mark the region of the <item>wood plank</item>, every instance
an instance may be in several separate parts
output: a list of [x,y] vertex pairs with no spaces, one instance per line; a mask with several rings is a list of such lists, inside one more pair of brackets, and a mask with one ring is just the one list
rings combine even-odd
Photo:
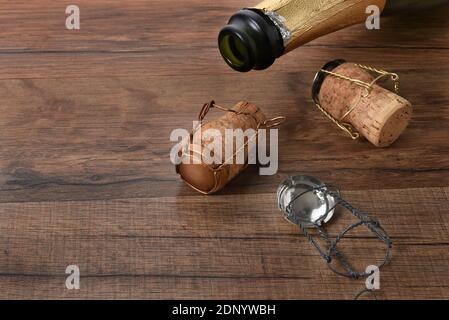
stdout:
[[[275,189],[271,193],[256,195],[249,194],[212,196],[184,196],[85,201],[74,201],[3,203],[0,207],[0,212],[3,218],[0,227],[0,234],[14,236],[18,230],[24,236],[40,233],[71,237],[80,236],[89,237],[133,235],[143,237],[149,237],[212,238],[271,238],[296,236],[297,232],[296,228],[285,221],[277,207]],[[382,221],[386,229],[404,241],[418,240],[426,243],[439,240],[447,240],[448,235],[445,227],[449,221],[448,188],[423,188],[417,189],[361,190],[357,191],[343,190],[341,194],[357,207],[368,212]],[[342,222],[337,224],[338,229],[348,222],[347,214],[342,213]]]
[[[196,0],[189,5],[181,6],[175,1],[151,1],[134,1],[120,4],[113,1],[95,2],[85,0],[78,3],[82,10],[83,28],[75,32],[64,29],[65,6],[48,0],[36,3],[22,2],[8,3],[0,13],[0,19],[6,31],[0,37],[0,55],[9,62],[0,66],[0,79],[35,78],[69,78],[98,76],[109,77],[113,76],[166,75],[193,74],[197,75],[234,74],[223,62],[217,50],[216,38],[219,30],[236,9],[246,5],[239,1],[220,1],[209,4]],[[315,72],[327,61],[340,57],[353,61],[377,65],[396,70],[422,69],[431,70],[444,68],[448,57],[448,33],[440,31],[448,26],[446,17],[449,9],[445,8],[425,13],[385,19],[380,31],[368,31],[362,26],[356,26],[319,39],[279,60],[269,71],[262,73],[269,77],[282,71],[303,70]],[[24,20],[24,14],[29,18]]]
[[[268,71],[239,74],[227,67],[217,51],[217,33],[233,12],[249,4],[239,0],[216,1],[132,0],[126,2],[78,0],[81,11],[81,31],[65,30],[65,3],[43,0],[39,1],[0,1],[0,96],[0,288],[0,298],[31,299],[124,299],[128,298],[177,299],[352,299],[364,283],[335,276],[293,225],[286,222],[276,207],[276,186],[287,176],[301,173],[314,175],[342,188],[344,197],[379,220],[394,240],[393,261],[382,270],[380,299],[448,299],[449,275],[449,144],[447,125],[449,118],[449,35],[448,8],[384,19],[380,31],[367,31],[362,24],[321,38],[281,58]],[[289,121],[280,129],[280,171],[273,177],[259,177],[256,167],[251,167],[217,196],[205,197],[197,194],[182,183],[169,162],[170,132],[175,128],[189,128],[201,105],[213,99],[225,106],[245,99],[258,105],[270,116],[285,115]],[[312,106],[309,87],[316,71],[327,61],[341,58],[398,72],[401,77],[401,94],[415,106],[415,115],[407,132],[389,149],[377,149],[365,142],[354,142],[344,136]],[[381,258],[383,246],[363,229],[356,229],[341,244],[343,251],[359,270]],[[65,290],[65,266],[75,263],[81,267],[81,291]],[[329,226],[332,235],[353,220],[341,211]]]
[[[32,297],[36,293],[45,298],[58,297],[82,298],[109,297],[130,298],[134,297],[157,298],[236,298],[244,296],[250,298],[348,298],[355,294],[360,283],[335,276],[303,237],[297,234],[296,228],[285,221],[275,207],[272,194],[260,196],[233,196],[229,202],[227,197],[180,197],[152,199],[132,199],[101,201],[16,203],[4,204],[0,207],[0,239],[3,250],[0,254],[0,276],[11,290],[1,291],[0,297]],[[394,240],[393,261],[381,271],[385,298],[424,297],[448,297],[444,290],[449,284],[447,252],[449,245],[448,230],[449,188],[345,192],[346,197],[358,205],[370,209],[371,214],[381,221]],[[342,242],[342,249],[350,259],[359,259],[358,267],[373,263],[373,256],[381,258],[382,246],[364,231],[355,231],[352,237]],[[73,295],[62,289],[65,267],[70,264],[79,264],[85,289]],[[14,284],[23,281],[39,284],[40,292],[19,291]],[[219,292],[218,288],[232,282],[248,288],[239,293],[233,291]],[[341,213],[334,228],[338,229],[350,221],[349,216]],[[186,291],[178,291],[179,286],[197,283]],[[320,278],[320,289],[310,290],[316,282]],[[140,291],[133,286],[137,281],[141,282]],[[123,289],[111,289],[114,284]],[[424,202],[430,207],[420,207]],[[153,289],[145,291],[151,284]]]
[[[228,299],[267,299],[271,300],[288,299],[346,299],[351,300],[363,288],[363,284],[345,279],[342,283],[327,283],[318,278],[313,281],[307,281],[289,278],[285,279],[225,278],[169,277],[153,277],[141,276],[91,277],[81,281],[81,290],[68,290],[64,289],[65,276],[62,271],[60,276],[48,277],[30,276],[0,277],[4,292],[0,294],[1,298],[20,299],[151,299],[219,299],[223,300]],[[381,291],[376,294],[379,299],[421,299],[438,299],[447,298],[447,284],[417,286],[406,282],[400,287],[395,283],[391,284],[383,282],[383,286]],[[368,296],[363,299],[373,299]]]
[[[154,0],[118,2],[111,0],[96,1],[80,0],[76,2],[81,11],[81,29],[75,32],[65,29],[65,13],[66,3],[60,3],[49,0],[42,0],[38,2],[20,1],[11,2],[3,0],[1,6],[0,15],[3,31],[0,37],[1,53],[46,52],[80,52],[123,51],[127,52],[140,51],[153,51],[175,45],[179,48],[215,48],[218,32],[236,11],[251,4],[246,1],[236,0],[221,0],[210,2],[191,0],[185,5],[173,0]],[[440,31],[446,29],[449,24],[447,20],[448,8],[439,9],[396,17],[382,19],[381,30],[367,31],[364,25],[357,26],[333,34],[312,42],[311,46],[376,47],[380,43],[385,47],[405,47],[448,48],[449,34]]]
[[[293,279],[230,279],[154,277],[112,277],[90,278],[88,282],[82,282],[80,291],[67,291],[61,284],[65,279],[62,274],[60,278],[36,277],[0,277],[3,290],[8,293],[7,297],[16,299],[33,298],[51,298],[56,299],[62,297],[69,299],[126,299],[132,297],[162,299],[191,299],[195,297],[199,299],[209,299],[213,297],[220,299],[262,299],[266,298],[279,299],[286,297],[299,299],[303,296],[297,288],[302,288],[303,292],[307,291],[312,295],[318,296],[316,288],[306,285],[301,281]],[[341,295],[342,290],[325,288],[319,298]],[[29,288],[26,292],[20,286],[25,283]],[[360,288],[353,286],[352,291],[356,291]],[[348,299],[353,298],[348,293]]]
[[[308,90],[304,89],[313,77],[313,72],[275,73],[268,83],[262,74],[257,74],[248,82],[241,82],[238,73],[217,78],[191,76],[149,77],[130,78],[85,78],[62,81],[58,79],[14,80],[0,81],[0,93],[3,98],[0,111],[4,116],[0,120],[0,143],[2,150],[0,157],[0,202],[23,201],[64,200],[169,196],[196,194],[181,182],[169,160],[169,151],[174,144],[169,139],[171,131],[176,128],[190,129],[202,103],[214,99],[224,105],[231,105],[240,100],[247,99],[261,107],[270,116],[285,115],[289,121],[280,129],[279,154],[279,174],[271,177],[259,177],[256,168],[251,168],[224,190],[223,194],[265,193],[277,186],[283,177],[300,173],[316,175],[345,189],[370,189],[435,186],[447,186],[449,182],[447,124],[449,107],[449,93],[442,88],[449,87],[449,77],[441,77],[449,72],[443,70],[440,74],[422,71],[403,73],[402,92],[415,106],[415,114],[409,129],[392,148],[378,149],[366,142],[354,142],[347,138],[312,105]],[[417,77],[426,89],[426,95],[415,89]],[[240,82],[240,94],[229,84]],[[436,108],[441,116],[435,117]],[[213,112],[212,117],[220,115]]]
[[[25,53],[20,54],[14,53],[2,54],[3,59],[7,59],[8,63],[0,65],[0,79],[30,79],[43,78],[50,79],[54,78],[72,81],[76,78],[95,77],[107,77],[112,78],[121,77],[158,76],[178,76],[184,74],[194,75],[212,78],[219,75],[235,75],[235,72],[226,65],[215,47],[201,49],[201,56],[196,48],[166,48],[152,52],[110,53],[47,53],[43,54]],[[307,71],[314,75],[326,62],[339,58],[344,58],[348,61],[367,64],[401,72],[409,72],[417,69],[427,71],[438,72],[447,70],[448,49],[414,49],[392,48],[365,48],[353,50],[346,48],[320,47],[304,47],[278,60],[269,70],[240,75],[241,82],[250,81],[255,77],[262,76],[268,79],[280,73],[289,73]],[[311,80],[307,77],[307,88]]]

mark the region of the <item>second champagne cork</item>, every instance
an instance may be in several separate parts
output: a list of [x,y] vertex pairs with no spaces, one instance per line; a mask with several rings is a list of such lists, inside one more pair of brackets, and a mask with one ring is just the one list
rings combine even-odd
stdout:
[[[375,82],[388,75],[394,79],[397,75],[347,62],[343,60],[335,60],[327,64],[318,72],[313,85],[313,97],[317,106],[338,124],[345,126],[350,125],[349,131],[354,130],[353,137],[360,135],[378,147],[387,147],[397,140],[409,124],[412,114],[412,107],[411,103],[397,94],[382,87]],[[380,75],[376,78],[368,71],[377,71]]]
[[[201,124],[190,136],[185,138],[182,157],[189,160],[176,166],[176,170],[187,184],[196,190],[204,194],[209,194],[214,193],[220,190],[247,167],[248,154],[251,144],[246,144],[234,153],[232,161],[225,161],[225,144],[222,142],[222,149],[219,155],[210,156],[209,148],[214,142],[219,141],[223,142],[227,129],[240,129],[245,132],[250,129],[254,130],[254,135],[250,139],[256,138],[257,130],[265,125],[267,121],[265,114],[255,105],[247,102],[241,102],[237,104],[220,118],[207,122],[203,122],[204,118],[212,107],[219,107],[213,102],[205,105],[200,113],[199,120]],[[244,159],[244,163],[238,163],[235,159],[240,153]],[[233,136],[231,143],[238,145]],[[217,156],[220,159],[212,159]]]

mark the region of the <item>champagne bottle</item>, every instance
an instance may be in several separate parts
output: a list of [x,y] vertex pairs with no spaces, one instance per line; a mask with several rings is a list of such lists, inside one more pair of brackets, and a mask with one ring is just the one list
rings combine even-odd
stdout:
[[300,46],[317,38],[352,25],[366,21],[368,15],[366,11],[368,6],[375,5],[381,10],[382,14],[395,14],[402,11],[414,9],[424,9],[428,7],[449,3],[449,0],[265,0],[254,7],[240,10],[230,18],[228,25],[221,30],[218,41],[220,51],[227,64],[237,71],[246,72],[253,69],[258,70],[265,69],[272,65],[277,58]]

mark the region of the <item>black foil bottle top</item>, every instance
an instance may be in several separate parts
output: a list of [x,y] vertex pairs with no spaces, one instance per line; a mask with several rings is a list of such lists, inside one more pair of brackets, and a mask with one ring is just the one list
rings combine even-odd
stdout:
[[279,30],[271,19],[260,10],[254,9],[242,9],[232,16],[229,21],[227,26],[223,28],[219,34],[218,41],[220,52],[227,64],[234,69],[241,72],[247,72],[251,70],[262,70],[267,68],[273,64],[275,60],[283,54],[284,50],[283,40]]

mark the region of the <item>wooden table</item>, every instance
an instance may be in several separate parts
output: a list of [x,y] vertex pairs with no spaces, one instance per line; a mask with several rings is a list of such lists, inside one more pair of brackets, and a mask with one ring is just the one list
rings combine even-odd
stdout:
[[[235,0],[204,1],[192,0],[73,1],[81,8],[81,30],[65,30],[65,3],[43,0],[39,1],[1,1],[0,10],[0,298],[62,298],[299,299],[351,299],[365,285],[363,280],[355,281],[334,275],[294,226],[287,223],[277,208],[275,194],[278,184],[289,175],[310,174],[341,187],[344,197],[379,220],[394,239],[393,260],[381,272],[380,299],[418,299],[449,298],[449,32],[448,9],[382,20],[380,31],[368,31],[361,25],[322,38],[282,58],[267,71],[238,74],[225,65],[217,50],[216,35],[232,13],[250,2]],[[241,100],[254,102],[270,116],[285,115],[289,121],[280,129],[279,172],[274,176],[259,176],[257,168],[250,168],[216,196],[201,196],[182,183],[169,160],[170,132],[177,127],[189,129],[203,103],[212,99],[228,107]],[[350,141],[314,108],[310,96],[310,85],[316,71],[328,60],[341,58],[398,72],[401,77],[401,93],[414,104],[415,114],[409,129],[391,148],[378,149],[367,143]],[[359,267],[367,266],[384,248],[361,229],[341,244],[350,258],[357,259]],[[66,290],[66,266],[78,264],[81,274],[80,290]],[[342,227],[351,219],[342,211],[331,227]]]

